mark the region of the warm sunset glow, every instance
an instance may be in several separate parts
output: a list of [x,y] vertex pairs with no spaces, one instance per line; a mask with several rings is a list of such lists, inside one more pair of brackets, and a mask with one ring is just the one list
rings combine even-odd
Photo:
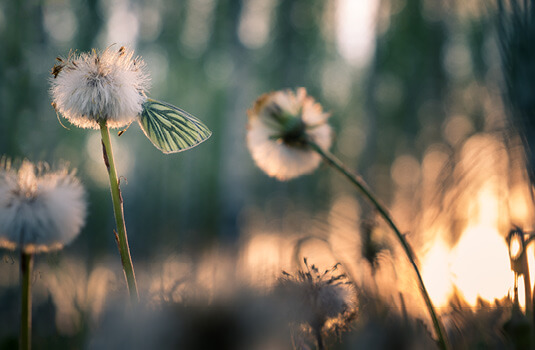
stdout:
[[513,273],[510,269],[507,246],[502,236],[491,226],[480,225],[470,227],[466,230],[458,244],[452,250],[441,240],[436,241],[423,260],[423,277],[428,285],[429,292],[434,302],[439,306],[446,306],[455,286],[469,304],[475,305],[478,297],[491,301],[506,296],[512,287],[513,279]]
[[430,295],[436,306],[446,306],[453,291],[453,286],[451,281],[450,260],[450,251],[446,243],[441,239],[437,239],[427,253],[422,265],[422,274]]
[[478,297],[491,301],[497,298],[501,298],[507,295],[512,286],[513,280],[513,273],[511,272],[508,254],[508,249],[504,238],[494,227],[483,224],[469,227],[465,232],[461,240],[451,252],[453,263],[451,267],[454,276],[453,282],[457,287],[464,297],[471,305],[475,305]]
[[287,248],[289,245],[282,236],[270,234],[256,234],[249,239],[241,254],[241,262],[240,266],[242,270],[242,275],[249,279],[250,284],[262,286],[272,284],[283,267],[281,265],[282,262],[289,253]]
[[514,260],[518,259],[522,253],[523,249],[522,248],[522,243],[520,237],[517,235],[513,235],[510,242],[509,246],[509,250],[510,258]]
[[518,185],[513,187],[510,194],[510,213],[512,222],[519,223],[517,224],[531,222],[530,217],[532,212],[531,197],[529,193],[526,188],[527,186]]
[[[506,296],[511,291],[513,284],[513,273],[510,269],[509,250],[504,236],[498,231],[497,222],[499,204],[494,186],[488,182],[479,192],[472,202],[466,205],[470,215],[470,221],[457,244],[451,248],[439,237],[429,250],[422,261],[423,273],[424,278],[429,287],[429,291],[434,302],[439,306],[446,306],[449,297],[455,288],[460,292],[462,297],[471,305],[475,305],[479,297],[489,301]],[[512,245],[513,252],[517,252],[520,247],[519,242],[514,241]]]

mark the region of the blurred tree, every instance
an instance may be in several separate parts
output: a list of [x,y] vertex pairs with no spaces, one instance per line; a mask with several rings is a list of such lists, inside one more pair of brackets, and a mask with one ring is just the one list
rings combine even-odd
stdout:
[[[440,139],[440,124],[444,117],[444,110],[441,104],[449,81],[443,66],[444,47],[447,40],[446,29],[441,18],[427,18],[423,9],[425,1],[419,0],[408,0],[404,2],[384,1],[381,5],[391,11],[387,30],[378,36],[375,55],[369,74],[367,85],[367,102],[369,131],[367,148],[363,154],[362,164],[370,165],[375,163],[384,166],[389,166],[398,155],[405,153],[420,155],[425,150],[417,143],[417,137],[423,126],[433,125],[434,134],[429,138]],[[381,197],[391,193],[391,188],[387,186],[381,190]],[[370,180],[375,177],[370,175]]]

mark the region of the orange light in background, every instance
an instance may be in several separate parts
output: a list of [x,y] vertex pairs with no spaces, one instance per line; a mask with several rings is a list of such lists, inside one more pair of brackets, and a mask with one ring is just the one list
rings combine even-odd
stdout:
[[[489,133],[477,133],[465,139],[472,129],[470,122],[457,116],[450,118],[445,130],[448,141],[458,146],[456,151],[449,154],[446,147],[436,148],[441,152],[427,151],[422,164],[422,208],[426,209],[422,215],[422,230],[430,242],[427,251],[421,258],[422,273],[432,298],[437,306],[448,306],[448,296],[455,290],[471,305],[476,305],[478,297],[491,302],[513,294],[514,278],[509,256],[510,248],[506,240],[506,233],[516,225],[526,231],[530,231],[534,211],[529,184],[525,170],[525,161],[519,141],[512,139],[506,145],[500,135]],[[531,277],[534,278],[535,260],[532,245],[526,248]],[[520,303],[524,304],[524,281],[520,277],[518,290]],[[513,240],[511,253],[519,252],[519,242]],[[434,161],[435,153],[441,155],[439,163]]]
[[515,185],[512,189],[509,195],[510,197],[510,211],[511,221],[518,224],[531,221],[528,219],[531,215],[530,211],[533,210],[529,202],[531,199],[525,185]]
[[453,292],[453,287],[450,268],[450,250],[446,242],[445,242],[439,237],[430,248],[422,261],[422,275],[431,298],[436,306],[446,306]]
[[507,243],[498,229],[499,202],[496,189],[492,182],[488,182],[485,186],[481,188],[472,202],[466,205],[469,211],[469,222],[456,245],[450,248],[439,236],[435,242],[422,260],[423,275],[433,300],[438,306],[447,306],[448,298],[455,288],[470,305],[476,305],[478,297],[489,301],[506,296],[512,288],[514,275],[510,268],[509,256]]
[[509,251],[510,257],[512,260],[516,260],[519,258],[523,251],[523,244],[521,239],[522,238],[517,235],[513,235],[509,244]]
[[501,298],[507,295],[513,284],[513,273],[510,269],[510,265],[508,253],[508,248],[502,235],[492,226],[484,224],[480,224],[469,227],[463,234],[460,241],[452,251],[452,257],[453,263],[451,267],[454,277],[453,282],[469,304],[475,305],[478,297],[491,301],[497,298]]
[[289,255],[288,248],[292,246],[281,236],[272,234],[260,233],[252,236],[245,245],[241,252],[240,262],[238,264],[241,270],[241,274],[253,285],[258,286],[268,286],[272,284],[283,268],[287,268],[287,260]]

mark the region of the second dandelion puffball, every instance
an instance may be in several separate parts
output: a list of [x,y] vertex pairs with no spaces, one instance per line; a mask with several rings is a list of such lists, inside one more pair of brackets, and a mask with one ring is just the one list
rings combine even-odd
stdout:
[[86,211],[85,191],[73,172],[64,167],[56,171],[49,171],[45,164],[35,165],[28,161],[24,160],[18,169],[11,166],[9,161],[3,160],[0,164],[0,247],[12,249],[18,248],[27,253],[45,252],[60,249],[65,245],[71,242],[79,233],[85,221]]
[[310,148],[308,142],[313,142],[326,151],[332,144],[332,131],[327,122],[329,114],[324,112],[321,105],[315,101],[312,97],[308,96],[304,88],[299,88],[296,93],[290,90],[270,92],[259,97],[248,112],[247,145],[256,164],[267,174],[280,180],[288,180],[314,171],[321,161],[320,155]]

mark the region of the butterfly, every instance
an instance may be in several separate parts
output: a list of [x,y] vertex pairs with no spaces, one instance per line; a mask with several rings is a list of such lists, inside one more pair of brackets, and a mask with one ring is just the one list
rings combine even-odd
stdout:
[[186,150],[196,146],[206,140],[211,136],[211,130],[198,119],[189,113],[182,109],[167,103],[148,98],[142,105],[142,111],[139,119],[139,123],[143,131],[153,144],[164,153],[174,153]]

